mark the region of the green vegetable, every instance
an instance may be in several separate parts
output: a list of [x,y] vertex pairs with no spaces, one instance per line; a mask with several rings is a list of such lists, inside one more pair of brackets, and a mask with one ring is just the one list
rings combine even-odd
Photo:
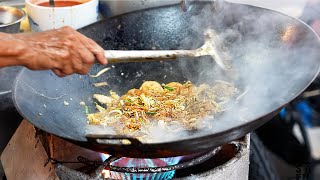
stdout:
[[170,91],[174,91],[174,89],[168,86],[164,86],[164,88]]
[[139,119],[143,125],[146,125],[143,119],[141,118]]
[[89,114],[89,110],[88,106],[85,106],[85,113],[88,114]]
[[133,101],[129,99],[128,100],[124,100],[124,102],[129,102],[131,106],[132,104],[133,106]]
[[153,115],[157,114],[155,113],[157,112],[146,112],[146,114]]

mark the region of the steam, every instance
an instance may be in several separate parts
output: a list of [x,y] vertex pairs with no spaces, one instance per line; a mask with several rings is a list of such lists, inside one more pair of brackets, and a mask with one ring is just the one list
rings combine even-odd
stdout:
[[[205,30],[204,28],[209,22],[212,28],[219,32],[219,36],[225,40],[225,49],[231,56],[235,79],[226,76],[226,72],[222,71],[217,65],[208,59],[204,58],[199,61],[199,71],[201,75],[193,82],[198,85],[203,83],[212,84],[213,81],[221,79],[234,82],[244,94],[238,100],[234,99],[229,110],[214,118],[210,117],[205,118],[201,123],[198,130],[191,134],[185,131],[177,132],[163,131],[155,128],[150,136],[158,142],[186,139],[191,137],[196,137],[224,131],[231,128],[253,120],[275,110],[292,98],[304,87],[306,87],[308,82],[301,80],[307,77],[312,77],[315,71],[318,67],[313,66],[309,61],[313,61],[316,54],[317,45],[307,42],[309,38],[299,30],[304,31],[307,29],[298,29],[298,21],[288,19],[283,16],[279,16],[269,12],[262,13],[245,6],[240,6],[237,8],[231,7],[219,0],[217,5],[207,6],[197,15],[192,17],[191,22],[191,27],[196,36],[201,36]],[[187,37],[181,44],[182,47],[196,48],[202,45],[203,42],[195,38]],[[189,69],[187,61],[181,60],[180,68]],[[185,71],[184,75],[189,79],[193,79],[193,75]],[[243,16],[240,19],[237,15]],[[285,37],[287,32],[289,37]],[[236,23],[232,22],[236,19]],[[295,46],[291,46],[294,42]]]
[[[296,96],[302,89],[308,85],[310,79],[314,76],[314,72],[318,70],[318,64],[313,65],[312,62],[316,63],[318,44],[309,42],[317,36],[307,34],[310,30],[300,24],[297,20],[293,19],[261,9],[251,8],[248,6],[234,6],[220,0],[201,9],[194,9],[191,2],[185,3],[191,5],[187,9],[190,11],[197,11],[197,14],[191,17],[191,27],[193,36],[186,37],[180,44],[180,49],[195,49],[203,45],[203,35],[206,29],[211,28],[218,32],[220,37],[223,41],[224,46],[219,48],[229,54],[233,70],[229,72],[223,70],[209,57],[202,57],[191,67],[190,61],[185,60],[181,60],[179,66],[184,77],[197,85],[205,83],[211,85],[216,80],[224,80],[235,84],[240,91],[239,96],[231,101],[227,104],[226,111],[215,117],[208,117],[201,121],[197,130],[192,132],[184,130],[179,124],[175,124],[165,127],[160,123],[156,124],[149,129],[148,141],[153,143],[187,139],[191,137],[198,137],[224,131],[255,119],[275,110]],[[195,76],[195,74],[190,72],[192,68],[196,68],[199,74]],[[106,133],[102,128],[101,130],[102,135]],[[163,81],[168,81],[164,75]],[[172,68],[169,64],[166,68]]]

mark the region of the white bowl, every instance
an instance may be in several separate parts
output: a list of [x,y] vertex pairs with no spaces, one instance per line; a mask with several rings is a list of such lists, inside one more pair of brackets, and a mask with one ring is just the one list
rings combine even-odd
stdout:
[[70,26],[75,29],[78,29],[93,23],[97,21],[99,13],[98,10],[98,6],[99,0],[66,0],[69,1],[80,2],[83,4],[73,6],[61,7],[46,7],[37,5],[37,4],[50,1],[48,0],[25,0],[26,8],[31,28],[31,30],[35,32],[42,31],[59,28],[65,26]]

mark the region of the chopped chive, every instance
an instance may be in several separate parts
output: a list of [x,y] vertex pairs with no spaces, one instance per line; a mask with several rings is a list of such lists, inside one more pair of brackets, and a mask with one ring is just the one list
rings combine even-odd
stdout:
[[131,106],[132,104],[133,106],[133,101],[129,99],[128,100],[124,100],[124,102],[129,102]]
[[85,113],[88,114],[89,113],[89,109],[88,106],[85,106]]
[[146,125],[143,119],[141,118],[139,119],[143,125]]
[[164,88],[170,91],[174,91],[174,89],[168,86],[164,86]]
[[146,112],[146,114],[152,115],[156,114],[156,112]]

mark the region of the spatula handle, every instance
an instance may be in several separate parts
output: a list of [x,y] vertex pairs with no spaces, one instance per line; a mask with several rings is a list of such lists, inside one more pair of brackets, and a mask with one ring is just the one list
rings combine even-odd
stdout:
[[192,57],[196,56],[194,50],[106,50],[105,52],[105,56],[108,60],[109,63],[117,63],[138,62],[157,61],[162,60],[173,60],[182,57]]

